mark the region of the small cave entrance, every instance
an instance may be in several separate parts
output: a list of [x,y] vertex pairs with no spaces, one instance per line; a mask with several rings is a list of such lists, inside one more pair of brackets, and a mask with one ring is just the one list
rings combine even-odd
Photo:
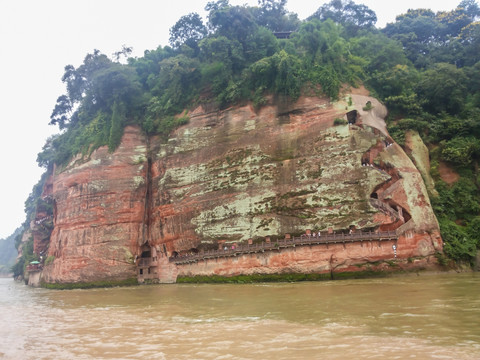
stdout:
[[357,122],[358,118],[358,114],[357,110],[352,110],[346,114],[347,118],[349,124],[355,124]]

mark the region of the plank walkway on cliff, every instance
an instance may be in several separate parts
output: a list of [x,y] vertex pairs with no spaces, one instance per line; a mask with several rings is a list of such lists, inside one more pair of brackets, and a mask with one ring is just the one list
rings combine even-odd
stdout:
[[285,248],[292,248],[298,246],[325,245],[334,244],[344,244],[358,242],[387,241],[394,241],[398,240],[398,234],[394,231],[387,231],[383,232],[364,232],[348,234],[330,234],[318,236],[309,236],[303,235],[299,237],[294,237],[290,239],[284,239],[273,242],[265,242],[253,244],[244,244],[231,248],[216,250],[200,251],[199,253],[180,256],[170,258],[169,260],[177,265],[187,264],[213,258],[227,257],[270,251],[276,251]]

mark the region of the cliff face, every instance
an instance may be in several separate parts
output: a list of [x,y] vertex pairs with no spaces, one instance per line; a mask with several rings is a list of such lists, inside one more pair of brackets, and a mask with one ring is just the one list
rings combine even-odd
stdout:
[[[234,243],[263,237],[282,238],[287,234],[301,234],[308,230],[323,231],[397,230],[400,236],[398,240],[398,257],[428,256],[441,249],[438,225],[434,216],[421,175],[407,155],[389,138],[383,119],[386,109],[374,99],[361,95],[351,95],[354,105],[350,105],[348,94],[343,101],[332,103],[325,99],[304,97],[294,104],[273,98],[270,104],[257,111],[249,105],[213,112],[200,107],[190,114],[190,123],[177,130],[166,144],[154,138],[146,139],[137,128],[127,127],[119,150],[110,155],[104,147],[94,152],[88,162],[71,162],[67,169],[52,175],[51,195],[54,200],[54,226],[48,253],[56,259],[44,269],[43,276],[45,282],[69,282],[124,279],[138,275],[138,267],[146,266],[140,271],[149,278],[161,278],[168,271],[170,278],[183,269],[173,269],[166,259],[170,256],[218,247],[222,243]],[[301,258],[292,257],[289,264],[276,261],[267,272],[298,271],[323,271],[321,266],[301,265],[304,257],[310,265],[328,258],[325,253],[304,251]],[[270,266],[268,261],[247,271],[244,264],[236,269],[235,261],[215,267],[210,264],[207,272],[227,274],[261,272],[261,267]],[[379,260],[367,252],[352,263]],[[334,118],[347,118],[353,124],[333,126]],[[348,247],[337,261],[349,260]],[[367,111],[362,109],[371,100],[373,108]],[[390,251],[382,253],[380,257],[388,258]],[[201,273],[190,267],[189,274]]]
[[111,155],[106,148],[101,148],[94,152],[89,161],[82,163],[77,158],[63,171],[52,175],[52,196],[54,200],[54,228],[50,238],[48,255],[56,257],[52,264],[44,267],[43,276],[45,282],[87,282],[101,280],[119,280],[135,276],[134,256],[138,243],[142,238],[145,208],[146,140],[137,129],[127,128],[120,147]]

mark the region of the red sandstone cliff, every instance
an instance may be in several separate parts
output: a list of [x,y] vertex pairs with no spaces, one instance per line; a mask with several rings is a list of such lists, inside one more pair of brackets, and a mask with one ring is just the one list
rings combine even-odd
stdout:
[[54,226],[47,255],[55,257],[53,263],[45,267],[43,277],[45,282],[87,282],[101,280],[121,280],[135,276],[134,257],[142,238],[145,208],[146,140],[139,130],[127,127],[120,147],[111,155],[105,146],[94,152],[88,161],[82,163],[77,158],[65,170],[52,174],[51,178],[54,203]]
[[[355,105],[348,107],[348,94],[344,100],[334,103],[318,98],[301,98],[296,104],[277,100],[257,111],[249,105],[220,111],[208,111],[200,106],[191,113],[189,124],[176,130],[167,143],[145,138],[139,129],[127,126],[120,147],[112,154],[100,147],[87,161],[73,161],[66,169],[52,173],[50,193],[54,206],[53,230],[47,254],[56,258],[42,273],[45,282],[85,282],[101,280],[120,280],[136,276],[171,281],[178,275],[295,272],[323,272],[335,269],[351,270],[358,264],[393,258],[391,246],[381,249],[359,246],[324,249],[307,247],[293,251],[209,262],[177,267],[167,261],[168,256],[217,247],[223,243],[237,243],[252,238],[283,237],[285,233],[299,234],[308,230],[396,230],[400,234],[397,245],[399,258],[428,256],[441,249],[439,230],[421,175],[407,155],[389,138],[383,119],[387,110],[375,100],[361,95],[352,95]],[[349,118],[352,125],[333,126],[334,118]],[[362,110],[367,101],[372,101],[373,110]]]

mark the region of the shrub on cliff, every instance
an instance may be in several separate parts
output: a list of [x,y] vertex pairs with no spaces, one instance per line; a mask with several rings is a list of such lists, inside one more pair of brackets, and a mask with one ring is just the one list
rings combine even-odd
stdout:
[[341,125],[345,125],[349,122],[347,120],[340,118],[335,118],[334,121],[334,125],[337,126]]

